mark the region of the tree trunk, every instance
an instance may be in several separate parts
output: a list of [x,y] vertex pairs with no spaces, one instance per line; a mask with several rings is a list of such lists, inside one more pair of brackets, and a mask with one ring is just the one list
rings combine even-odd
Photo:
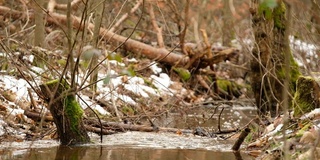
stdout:
[[230,3],[234,3],[229,1],[231,0],[224,0],[223,3],[223,18],[222,35],[222,45],[225,46],[231,46],[231,42],[235,37],[233,20],[233,16],[230,7]]
[[252,51],[253,58],[251,62],[251,84],[258,110],[259,115],[264,115],[270,112],[272,116],[279,114],[278,111],[283,103],[282,92],[287,92],[284,87],[285,75],[285,55],[290,55],[290,67],[289,94],[293,95],[295,88],[295,83],[300,74],[297,63],[295,62],[291,53],[285,53],[290,51],[285,47],[289,47],[288,41],[285,32],[288,27],[285,15],[286,9],[284,2],[278,1],[276,7],[272,9],[266,4],[259,4],[259,0],[253,0],[254,7],[250,9],[252,16],[252,25],[254,32],[256,44]]
[[83,115],[83,110],[79,104],[76,100],[74,95],[70,93],[70,87],[64,79],[59,84],[59,80],[54,80],[41,85],[40,86],[41,90],[46,100],[48,100],[49,105],[48,106],[50,111],[53,116],[54,122],[57,128],[57,131],[62,145],[73,145],[87,143],[91,141],[84,127],[83,120],[82,121]]

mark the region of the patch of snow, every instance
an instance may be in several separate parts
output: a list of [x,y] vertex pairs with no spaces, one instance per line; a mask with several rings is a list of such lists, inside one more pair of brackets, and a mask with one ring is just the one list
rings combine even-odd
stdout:
[[148,98],[149,96],[140,86],[139,84],[125,84],[124,87],[125,89],[131,91],[137,95],[140,95],[145,98]]
[[128,83],[133,84],[144,84],[144,80],[142,78],[138,77],[132,77],[128,79]]
[[109,63],[113,65],[125,67],[125,64],[117,61],[115,60],[109,60]]
[[141,88],[148,93],[153,95],[156,96],[160,96],[158,93],[158,91],[157,93],[155,89],[148,86],[143,85],[139,85],[140,89]]
[[126,103],[133,105],[137,105],[137,103],[130,97],[126,95],[119,94],[118,97],[119,98]]
[[88,108],[88,105],[94,110],[98,112],[102,115],[109,115],[107,116],[112,115],[108,112],[102,107],[98,104],[94,103],[93,102],[88,96],[82,95],[81,94],[81,98],[85,101],[83,101],[79,99],[78,101],[81,107],[84,109]]
[[3,126],[6,125],[6,121],[5,123],[1,118],[0,121],[0,136],[4,135],[6,132]]
[[13,109],[9,107],[7,107],[8,112],[9,114],[14,116],[18,114],[24,114],[24,110],[19,108],[15,109]]
[[289,37],[291,43],[290,43],[292,48],[305,52],[306,52],[307,57],[308,56],[316,56],[316,50],[319,48],[316,45],[301,41],[302,40],[296,39],[292,36]]
[[304,64],[300,59],[296,58],[295,61],[297,62],[298,66],[302,67],[303,65],[304,67]]
[[232,106],[233,111],[234,110],[239,110],[237,111],[242,110],[257,110],[257,108],[253,106],[248,106],[238,105],[236,104]]
[[114,88],[118,87],[119,85],[123,83],[122,78],[124,76],[118,76],[120,77],[111,78],[110,81],[111,85],[112,84]]
[[155,63],[149,67],[153,72],[154,74],[158,74],[162,72],[162,68],[158,67],[156,63],[153,62],[151,63]]
[[165,73],[161,73],[159,76],[159,77],[155,75],[152,75],[150,76],[154,85],[160,90],[164,91],[168,91],[168,88],[172,82],[169,76]]
[[31,69],[36,72],[41,74],[42,73],[45,71],[41,68],[34,66],[32,66]]
[[320,116],[320,108],[317,108],[312,111],[301,116],[300,119],[303,120],[316,117],[319,116]]
[[237,111],[235,111],[233,112],[235,116],[239,117],[240,115],[241,114]]
[[119,74],[117,72],[111,69],[110,71],[111,72],[107,74],[113,75],[110,77],[114,76],[117,76]]
[[34,59],[34,55],[27,55],[29,56],[25,56],[24,55],[23,60],[25,60],[29,62],[33,63]]
[[281,124],[280,124],[272,131],[268,133],[265,133],[267,134],[262,137],[269,137],[273,135],[274,135],[280,131],[283,126],[282,122]]
[[0,80],[3,81],[4,85],[4,89],[6,90],[10,90],[15,93],[16,93],[17,97],[17,99],[21,99],[22,97],[26,97],[27,93],[27,86],[29,86],[29,84],[23,79],[17,79],[14,77],[6,75],[2,76],[0,76]]
[[138,59],[137,61],[135,58],[131,58],[126,60],[129,62],[134,63],[138,63]]

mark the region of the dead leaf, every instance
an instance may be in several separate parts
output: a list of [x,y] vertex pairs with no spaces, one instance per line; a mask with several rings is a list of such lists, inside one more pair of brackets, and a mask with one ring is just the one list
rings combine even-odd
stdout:
[[316,139],[315,135],[313,135],[315,134],[309,131],[307,131],[303,133],[302,137],[301,137],[299,142],[305,144],[307,144],[314,143],[314,142]]
[[257,156],[261,155],[262,151],[260,150],[251,150],[253,151],[248,151],[247,154],[254,157],[259,157]]
[[274,130],[275,128],[274,124],[273,123],[269,125],[265,128],[265,129],[262,135],[264,135]]
[[0,111],[5,111],[6,113],[7,109],[4,105],[0,104]]
[[16,93],[15,93],[10,90],[0,90],[0,94],[6,99],[11,102],[14,102],[15,101],[17,96]]
[[264,137],[266,138],[258,139],[254,142],[249,144],[248,147],[260,147],[264,145],[268,142],[268,137]]

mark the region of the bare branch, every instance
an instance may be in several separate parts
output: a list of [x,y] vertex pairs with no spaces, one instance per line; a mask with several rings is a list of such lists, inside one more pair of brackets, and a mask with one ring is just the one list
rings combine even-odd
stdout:
[[141,5],[143,0],[138,0],[136,4],[131,10],[129,13],[126,13],[123,15],[122,16],[115,24],[110,30],[110,32],[115,32],[115,30],[119,27],[122,22],[126,20],[129,16],[129,14],[133,14],[140,6]]
[[157,25],[159,24],[157,24],[154,12],[153,6],[150,2],[149,9],[149,13],[151,21],[152,24],[157,34],[157,41],[160,48],[164,48],[165,47],[164,44],[162,33],[162,28]]

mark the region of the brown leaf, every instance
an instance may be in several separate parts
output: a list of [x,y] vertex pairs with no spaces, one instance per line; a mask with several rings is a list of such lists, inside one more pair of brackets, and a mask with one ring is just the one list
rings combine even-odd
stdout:
[[312,132],[308,131],[306,131],[302,136],[299,142],[305,144],[314,143],[315,139],[316,139],[314,134]]
[[17,96],[15,93],[10,90],[0,90],[0,94],[3,95],[4,98],[11,102],[14,102],[16,100],[16,96]]

